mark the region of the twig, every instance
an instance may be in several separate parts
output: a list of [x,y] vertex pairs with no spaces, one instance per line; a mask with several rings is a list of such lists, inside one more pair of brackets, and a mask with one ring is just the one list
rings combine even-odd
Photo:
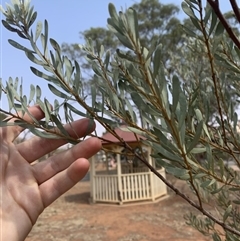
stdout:
[[[218,1],[211,0],[207,0],[208,2],[211,6],[214,11],[222,24],[229,35],[229,36],[238,48],[240,49],[240,42],[234,33],[232,29],[227,22],[222,13],[219,7]],[[235,7],[234,9],[236,10]],[[232,1],[230,0],[232,2],[233,0]]]
[[[212,220],[223,228],[223,229],[228,231],[236,235],[240,236],[240,231],[236,230],[225,223],[214,217],[211,213],[207,211],[201,206],[197,204],[193,201],[186,195],[184,194],[180,191],[162,176],[148,161],[143,158],[139,154],[135,153],[135,156],[141,160],[149,169],[171,189],[178,195],[184,199],[186,201],[192,206],[198,210],[203,214]],[[134,151],[125,141],[125,148],[127,148],[130,152],[134,152]]]
[[240,14],[238,6],[235,0],[230,0],[231,5],[235,15],[239,23],[240,23]]

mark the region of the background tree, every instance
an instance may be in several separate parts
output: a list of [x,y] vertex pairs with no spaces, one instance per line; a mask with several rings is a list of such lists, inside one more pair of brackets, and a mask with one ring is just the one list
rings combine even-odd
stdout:
[[[240,234],[240,215],[239,211],[240,199],[239,193],[240,187],[239,179],[240,174],[226,164],[226,159],[231,159],[235,166],[240,168],[240,135],[238,131],[238,115],[236,107],[232,100],[232,92],[236,97],[237,101],[240,95],[239,83],[240,77],[240,41],[220,10],[218,1],[208,0],[209,4],[206,8],[202,5],[202,1],[186,0],[181,6],[197,30],[192,32],[191,27],[184,26],[189,40],[184,42],[187,48],[181,53],[190,59],[198,49],[199,55],[192,59],[193,63],[187,66],[181,59],[175,59],[177,65],[170,74],[168,67],[172,65],[171,60],[164,63],[164,46],[153,38],[149,46],[144,45],[139,30],[137,12],[132,8],[118,13],[113,5],[109,4],[109,20],[110,30],[122,44],[116,52],[106,51],[103,46],[88,40],[82,48],[94,73],[93,77],[98,85],[99,95],[97,99],[96,87],[91,89],[91,104],[87,103],[82,91],[82,85],[79,65],[77,61],[70,61],[67,56],[62,56],[59,44],[53,39],[47,39],[48,33],[47,21],[37,24],[37,31],[31,31],[31,26],[36,18],[36,14],[30,7],[27,1],[18,1],[19,8],[8,6],[8,10],[3,12],[7,19],[2,22],[6,28],[31,42],[32,49],[28,49],[13,40],[8,41],[11,45],[25,52],[26,56],[42,70],[31,67],[32,72],[39,77],[49,81],[49,88],[53,94],[63,99],[62,103],[54,102],[54,110],[51,110],[49,101],[41,98],[40,86],[32,87],[30,98],[23,96],[16,83],[8,80],[6,89],[10,109],[5,112],[18,119],[17,125],[23,125],[36,135],[46,138],[63,138],[74,144],[79,141],[68,136],[62,125],[58,109],[63,108],[67,124],[73,120],[73,114],[90,117],[101,123],[103,127],[117,138],[122,146],[140,160],[170,188],[202,214],[197,216],[193,214],[186,215],[187,222],[206,236],[211,236],[214,241],[227,240],[239,240]],[[141,154],[137,153],[114,132],[112,117],[122,120],[128,125],[127,130],[141,135],[147,139],[139,141],[151,146],[154,151],[152,155],[161,166],[178,179],[185,180],[193,194],[194,198],[187,196],[172,183],[159,173],[145,159]],[[45,114],[45,121],[35,121],[31,124],[21,119],[21,115],[15,116],[14,111],[25,112],[34,97]],[[142,118],[149,128],[139,125],[131,103],[133,103],[142,114]],[[235,1],[231,0],[236,19],[240,24],[240,16]],[[217,108],[213,116],[211,111],[212,97]],[[86,113],[78,111],[78,105],[85,109]],[[200,161],[198,157],[199,153],[205,158]],[[41,45],[42,52],[38,46],[39,41]],[[181,75],[176,73],[179,68]],[[183,81],[185,77],[189,83]],[[41,35],[41,41],[37,40]],[[48,44],[52,46],[51,51]]]
[[[155,46],[160,42],[164,47],[162,50],[162,61],[166,66],[169,61],[172,52],[179,57],[180,47],[185,39],[185,33],[180,25],[181,21],[176,17],[180,10],[179,7],[173,4],[163,4],[157,0],[140,0],[142,1],[131,6],[138,12],[139,25],[138,28],[141,44],[148,49],[151,42],[155,42]],[[86,60],[86,53],[80,49],[79,44],[74,44],[62,43],[62,50],[71,60],[77,60],[81,65],[83,76],[85,90],[86,96],[91,90],[91,85],[96,86],[96,79],[92,70],[92,66]],[[112,31],[106,28],[94,27],[79,33],[81,39],[92,39],[95,50],[97,52],[97,46],[102,45],[113,54],[119,48],[123,48],[121,43]],[[145,124],[140,110],[135,107],[134,111],[136,112],[141,123],[141,126]],[[117,123],[121,123],[120,119],[113,116],[113,120]],[[191,21],[187,23],[191,26]],[[130,105],[135,105],[132,101]],[[127,95],[126,99],[130,99]]]
[[[212,89],[207,77],[210,73],[207,56],[203,54],[204,50],[189,37],[184,30],[185,27],[190,35],[201,34],[201,30],[199,30],[199,26],[196,20],[190,18],[186,18],[181,21],[176,17],[180,10],[177,5],[171,4],[163,4],[158,0],[143,0],[131,6],[138,14],[138,29],[141,45],[149,49],[152,42],[156,44],[161,43],[163,47],[161,51],[162,58],[161,59],[167,71],[169,82],[174,75],[177,75],[185,85],[193,85],[193,80],[189,74],[189,70],[198,77],[199,84],[203,85],[204,90],[198,97],[198,101],[202,106],[202,111],[204,111],[204,102],[208,100],[211,112],[208,117],[209,121],[213,121],[212,116],[217,110],[216,100],[212,94]],[[115,52],[117,48],[121,48],[122,45],[113,32],[106,28],[93,27],[80,33],[80,39],[93,39],[96,51],[96,45],[103,45],[106,50],[110,50],[111,54]],[[85,59],[86,54],[80,49],[79,44],[72,44],[62,43],[62,51],[71,59],[78,60],[82,67],[85,92],[89,93],[92,85],[96,85],[95,80],[93,77],[94,73],[91,71],[92,67]],[[237,34],[239,34],[236,18],[232,10],[223,15]],[[237,105],[236,96],[228,80],[221,85],[231,97],[232,102],[227,105]],[[138,110],[138,115],[143,126],[143,120],[141,115],[141,111]],[[206,8],[210,9],[209,4]]]
[[[141,3],[135,3],[132,7],[138,12],[139,24],[139,33],[142,45],[148,48],[152,41],[160,42],[164,45],[163,54],[163,60],[165,64],[169,58],[169,52],[177,52],[179,44],[183,41],[183,37],[184,33],[180,25],[181,21],[175,16],[179,13],[179,7],[173,4],[163,4],[156,0],[141,0]],[[106,28],[98,27],[93,27],[89,29],[79,33],[81,39],[91,39],[97,42],[94,43],[103,45],[106,50],[110,50],[112,54],[118,47],[123,47],[121,43],[114,34],[113,32]],[[86,76],[85,80],[91,85],[92,81],[93,81],[91,67],[85,60],[85,53],[80,49],[79,44],[74,43],[74,44],[63,43],[62,46],[63,53],[67,55],[71,59],[78,60],[81,64],[81,66]]]

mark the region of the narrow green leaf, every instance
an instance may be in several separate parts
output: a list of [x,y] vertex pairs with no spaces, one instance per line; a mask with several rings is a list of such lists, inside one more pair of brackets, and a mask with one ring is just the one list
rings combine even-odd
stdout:
[[162,59],[162,45],[158,45],[155,51],[153,61],[153,76],[154,78],[158,75]]
[[68,133],[61,122],[55,115],[51,114],[50,119],[55,123],[57,128],[60,130],[61,134],[62,134],[67,137],[69,137],[69,134]]
[[213,233],[212,235],[213,241],[222,241],[220,237],[217,233]]
[[34,12],[28,24],[28,28],[32,27],[31,26],[35,21],[37,17],[37,12]]
[[189,37],[198,38],[198,35],[190,29],[185,26],[182,25],[183,29]]
[[215,29],[217,22],[218,18],[217,18],[216,14],[212,8],[211,9],[211,23],[208,34],[210,37],[211,35],[212,34],[214,29]]
[[135,10],[131,8],[129,8],[126,12],[126,14],[125,15],[127,20],[128,26],[130,30],[130,37],[136,45],[137,44],[138,44],[139,33],[138,32],[138,22]]
[[45,97],[44,99],[44,108],[45,120],[46,124],[48,124],[50,120],[51,114],[51,106],[47,99]]
[[18,124],[14,122],[4,121],[6,120],[1,120],[0,123],[0,127],[13,126],[19,125]]
[[100,46],[99,57],[102,58],[104,54],[104,46],[102,45]]
[[154,151],[162,156],[167,159],[170,160],[177,162],[181,162],[182,161],[181,157],[177,156],[175,152],[174,154],[169,151],[168,151],[161,146],[161,145],[154,143],[149,143],[153,148]]
[[137,58],[133,56],[128,53],[125,53],[119,49],[117,49],[116,52],[120,58],[128,60],[131,62],[136,63],[138,63],[137,59],[135,59]]
[[224,169],[224,163],[222,159],[220,157],[218,164],[219,165],[221,178],[223,178],[224,174],[225,167]]
[[186,175],[187,175],[189,179],[189,175],[188,170],[175,167],[166,167],[166,172],[171,174],[175,176],[176,177],[180,178]]
[[21,38],[28,39],[28,37],[26,37],[25,33],[24,35],[22,31],[18,30],[17,29],[17,33]]
[[217,190],[211,191],[211,195],[212,193],[213,195],[218,193],[221,192],[224,187],[225,186],[220,186],[222,187],[215,189]]
[[58,115],[60,107],[60,105],[57,99],[55,99],[54,102],[54,109],[55,115]]
[[128,99],[126,98],[125,100],[127,108],[127,109],[129,112],[131,118],[134,123],[135,123],[137,122],[137,118],[132,106],[132,105]]
[[187,148],[187,153],[190,153],[194,147],[198,144],[199,140],[200,139],[203,128],[203,121],[200,121],[197,126],[196,132],[194,137],[193,140],[192,140]]
[[53,94],[61,98],[65,99],[69,99],[69,96],[66,94],[60,91],[53,86],[54,85],[48,84],[48,87]]
[[198,19],[190,17],[191,20],[193,24],[196,28],[198,30],[201,32],[202,32],[202,28]]
[[205,133],[209,140],[211,140],[211,138],[206,125],[204,122],[203,127],[203,129]]
[[41,98],[41,93],[42,95],[41,90],[41,89],[37,84],[36,89],[36,100]]
[[102,75],[103,77],[103,74],[100,68],[96,62],[94,60],[92,63],[92,69],[96,75],[101,77]]
[[75,73],[73,82],[73,86],[76,94],[79,94],[81,90],[80,88],[82,87],[81,78],[81,74],[80,67],[77,61],[74,61],[75,67]]
[[205,9],[205,11],[204,22],[207,27],[208,23],[208,22],[212,14],[212,9],[210,5],[209,4],[208,2],[207,5]]
[[222,36],[223,33],[225,29],[224,28],[224,27],[220,21],[219,21],[216,28],[215,32],[215,36],[218,37],[218,36]]
[[93,85],[91,85],[91,90],[92,104],[93,109],[95,107],[96,99],[96,87]]
[[233,200],[233,203],[239,205],[240,205],[240,200]]
[[14,86],[13,86],[15,90],[16,91],[17,91],[19,82],[19,78],[17,77],[14,82]]
[[120,128],[122,131],[131,132],[139,135],[143,137],[147,135],[146,134],[145,132],[140,130],[136,128],[130,127],[120,127]]
[[29,29],[31,25],[35,22],[36,18],[35,19],[33,23],[32,23],[31,19],[35,16],[32,16],[35,14],[34,10],[34,6],[30,6],[32,7],[28,6],[28,7],[24,9],[28,9],[28,15],[26,21],[29,27]]
[[115,127],[116,125],[116,121],[110,120],[112,119],[108,119],[106,118],[101,116],[101,118],[99,115],[98,119],[99,117],[99,120],[111,126],[111,127]]
[[12,89],[8,82],[7,81],[6,86],[7,96],[9,108],[9,111],[11,111],[14,106],[14,97],[13,92],[14,94],[13,87]]
[[14,47],[23,51],[28,52],[34,53],[35,52],[21,45],[13,40],[9,39],[8,42]]
[[29,128],[30,131],[35,135],[42,138],[51,139],[63,139],[59,136],[54,134],[41,131],[35,128]]
[[59,43],[58,45],[57,41],[53,40],[55,39],[50,38],[50,43],[55,51],[60,52],[61,49]]
[[63,60],[65,67],[65,76],[67,81],[70,81],[71,79],[72,74],[74,69],[70,60],[65,56],[64,55]]
[[127,37],[123,35],[118,32],[115,33],[115,34],[121,43],[126,47],[132,50],[134,50],[134,48],[132,44]]
[[44,22],[44,40],[43,45],[44,55],[47,56],[47,49],[48,35],[48,23],[46,19]]
[[39,37],[42,32],[43,25],[41,21],[38,21],[36,28],[35,35],[35,41],[34,39],[35,43],[37,41]]
[[190,9],[192,8],[188,6],[186,2],[182,2],[181,6],[183,10],[188,16],[194,18],[192,19],[196,19],[196,17],[192,9]]
[[124,35],[124,33],[125,31],[120,27],[119,26],[118,20],[116,20],[112,18],[108,18],[107,21],[108,25],[107,26],[109,30],[116,34],[117,33],[121,33],[119,34]]
[[117,20],[118,19],[118,15],[115,7],[112,3],[109,3],[108,8],[109,13],[112,18]]
[[206,188],[214,184],[215,182],[216,184],[216,180],[214,179],[210,180],[209,180],[202,182],[200,186],[203,188]]
[[143,53],[145,57],[146,60],[150,60],[149,59],[152,55],[153,53],[156,49],[158,45],[159,40],[157,38],[153,38],[151,41],[151,45],[150,45],[149,49],[148,49],[144,47],[143,49]]
[[52,64],[55,69],[57,65],[56,64],[55,58],[53,52],[51,50],[49,51],[50,55]]
[[232,208],[233,208],[231,204],[227,207],[227,208],[223,216],[223,222],[225,222],[231,213],[232,212]]
[[30,93],[28,103],[29,105],[33,99],[35,95],[35,89],[34,85],[30,84]]
[[203,120],[203,117],[201,111],[199,109],[195,109],[195,112],[197,119],[199,122]]
[[30,67],[31,71],[37,76],[41,78],[43,78],[51,82],[59,84],[58,80],[54,77],[52,76],[47,75],[33,67]]
[[175,74],[172,79],[172,95],[173,99],[172,108],[172,112],[175,112],[176,110],[177,105],[179,101],[179,96],[181,91],[180,82],[177,76]]
[[184,92],[180,92],[179,96],[179,100],[180,114],[178,120],[179,120],[178,127],[179,130],[182,129],[183,124],[184,125],[187,112],[187,103],[186,96],[182,93]]
[[194,175],[193,174],[193,179],[199,179],[208,175],[205,173],[198,173]]
[[19,30],[15,28],[14,28],[9,25],[7,21],[3,20],[2,19],[2,23],[4,27],[8,30],[12,32],[16,32]]
[[108,70],[109,63],[110,59],[110,50],[107,50],[105,56],[104,65],[106,70]]
[[87,117],[87,115],[74,107],[68,103],[66,103],[67,108],[68,108],[73,112],[78,115],[82,117]]
[[[34,123],[38,124],[38,120],[29,112],[29,109],[27,104],[27,100],[21,97],[20,99],[22,108],[22,117],[25,113],[29,114],[27,115],[32,119]],[[30,126],[32,126],[31,124]]]
[[38,65],[43,65],[44,63],[40,60],[35,57],[34,54],[33,54],[30,52],[25,52],[25,53],[29,60],[30,60],[34,63]]
[[140,95],[136,92],[132,92],[131,95],[131,97],[133,101],[138,108],[143,111],[147,111],[148,109],[147,103],[146,103]]

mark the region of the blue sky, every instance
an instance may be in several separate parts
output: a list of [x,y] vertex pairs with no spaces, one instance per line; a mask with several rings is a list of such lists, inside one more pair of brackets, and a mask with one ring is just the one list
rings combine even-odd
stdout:
[[[71,43],[83,43],[81,39],[79,39],[79,32],[90,28],[91,27],[105,27],[108,16],[108,3],[111,2],[115,5],[118,10],[128,7],[139,1],[139,0],[80,0],[32,0],[32,5],[34,5],[35,9],[38,13],[38,20],[44,21],[44,19],[47,19],[49,24],[49,37],[54,38],[60,44],[64,42]],[[26,93],[28,93],[30,83],[41,86],[44,91],[44,97],[50,99],[55,97],[48,91],[46,82],[38,77],[34,76],[28,67],[32,64],[25,56],[24,52],[18,50],[9,45],[8,39],[13,39],[22,44],[25,45],[26,41],[22,41],[16,34],[8,31],[4,27],[0,27],[0,77],[4,80],[8,79],[8,77],[22,77]],[[220,3],[224,11],[230,10],[230,6],[227,0],[221,0]],[[161,0],[160,3],[173,3],[180,6],[182,1],[180,0]],[[3,108],[7,108],[7,104],[4,100],[0,104]],[[0,0],[1,5],[5,5],[6,0]],[[185,16],[181,11],[180,17],[182,18]],[[102,128],[98,127],[99,133],[102,131]],[[1,20],[3,17],[1,14]]]

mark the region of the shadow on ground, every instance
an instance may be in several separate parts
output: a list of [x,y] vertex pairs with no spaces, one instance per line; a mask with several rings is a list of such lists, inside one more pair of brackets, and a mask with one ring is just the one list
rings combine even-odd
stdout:
[[65,196],[64,198],[66,202],[72,203],[75,202],[73,203],[84,204],[89,204],[90,192],[84,192],[82,193],[70,195]]

